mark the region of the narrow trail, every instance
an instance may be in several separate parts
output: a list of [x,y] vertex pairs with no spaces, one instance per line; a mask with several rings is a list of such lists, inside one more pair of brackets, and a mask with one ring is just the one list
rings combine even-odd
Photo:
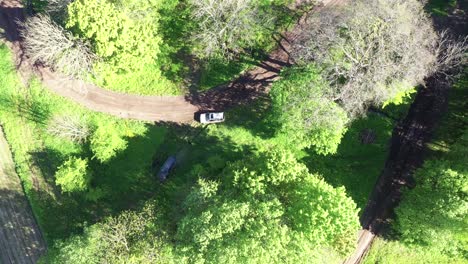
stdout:
[[383,170],[376,183],[371,194],[367,205],[361,217],[360,221],[363,228],[359,233],[358,245],[355,251],[344,263],[347,264],[356,264],[362,261],[370,247],[375,236],[381,233],[382,229],[392,217],[393,210],[399,203],[404,187],[410,187],[414,185],[412,177],[413,172],[422,165],[424,159],[425,145],[429,142],[436,127],[447,107],[448,94],[450,87],[450,83],[441,81],[436,76],[432,76],[426,79],[426,87],[420,88],[414,102],[413,102],[405,119],[396,126],[393,131],[389,155]]
[[[425,87],[420,87],[405,119],[398,124],[393,131],[389,155],[383,170],[375,185],[365,209],[360,220],[363,228],[358,235],[358,245],[355,251],[344,263],[349,264],[356,264],[361,263],[370,247],[375,236],[381,233],[383,228],[393,216],[393,211],[400,203],[403,187],[414,187],[413,172],[423,164],[426,144],[430,142],[432,136],[444,113],[447,109],[451,82],[436,74],[425,79]],[[446,17],[433,16],[434,26],[439,32],[449,28],[454,35],[463,37],[468,35],[468,17],[461,15],[468,12],[468,4],[458,6],[464,12],[453,12]]]
[[39,228],[36,222],[26,197],[25,197],[20,180],[15,170],[15,165],[11,156],[9,147],[4,137],[2,130],[0,128],[0,263],[5,264],[34,264],[45,251],[46,247]]
[[[30,75],[31,69],[38,73],[46,87],[57,94],[76,102],[92,110],[111,114],[118,117],[150,121],[190,122],[194,120],[195,113],[204,110],[224,110],[235,105],[244,104],[268,92],[271,82],[277,79],[279,73],[284,66],[290,65],[289,51],[290,43],[301,29],[301,22],[292,31],[285,34],[285,38],[280,41],[279,48],[270,54],[269,58],[264,61],[229,84],[215,88],[205,93],[194,93],[183,96],[143,96],[119,93],[103,89],[92,84],[77,80],[73,80],[51,71],[47,68],[42,66],[32,67],[23,54],[17,24],[13,21],[24,21],[24,13],[20,0],[1,0],[0,9],[0,25],[5,31],[6,38],[10,43],[15,56],[19,71],[23,73],[25,80]],[[313,11],[318,11],[323,7],[341,4],[345,0],[322,0],[323,4]]]

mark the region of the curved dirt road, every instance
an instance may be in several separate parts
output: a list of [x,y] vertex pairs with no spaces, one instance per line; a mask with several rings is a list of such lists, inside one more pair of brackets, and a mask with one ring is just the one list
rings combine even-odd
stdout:
[[38,68],[44,85],[54,92],[60,95],[78,103],[92,110],[110,114],[120,117],[148,121],[158,121],[189,122],[194,119],[194,113],[198,111],[198,107],[187,102],[183,96],[142,96],[119,93],[105,90],[94,85],[78,80],[74,80],[52,73],[48,68]]
[[[223,110],[229,107],[250,102],[251,100],[259,97],[267,92],[271,82],[278,78],[281,68],[290,64],[288,51],[290,43],[301,29],[301,22],[292,31],[285,34],[285,38],[279,41],[280,48],[270,54],[269,58],[228,85],[221,86],[204,93],[195,93],[184,96],[143,96],[119,93],[106,90],[89,83],[64,77],[41,66],[35,67],[46,87],[58,94],[82,105],[92,110],[111,114],[119,117],[149,121],[190,122],[194,120],[195,113],[201,110]],[[28,75],[32,68],[22,52],[17,24],[12,21],[24,21],[23,8],[19,0],[3,0],[0,5],[1,11],[0,21],[14,52],[18,66],[23,65],[27,66],[18,67],[22,75]],[[323,0],[323,6],[331,6],[341,4],[345,0]],[[29,66],[29,70],[21,70]],[[314,11],[321,9],[317,7]]]

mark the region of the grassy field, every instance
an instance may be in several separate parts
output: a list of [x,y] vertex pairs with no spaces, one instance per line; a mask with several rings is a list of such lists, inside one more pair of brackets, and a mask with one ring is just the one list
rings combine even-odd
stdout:
[[396,263],[403,264],[459,264],[466,263],[466,260],[460,259],[454,259],[447,256],[432,252],[429,249],[420,247],[410,247],[396,240],[388,240],[384,238],[377,237],[373,243],[371,250],[364,260],[363,264],[392,264]]
[[[48,242],[52,243],[55,239],[66,237],[72,233],[80,231],[83,226],[96,221],[102,217],[133,206],[140,200],[152,195],[153,178],[151,174],[152,159],[166,135],[166,128],[128,120],[123,120],[102,114],[89,111],[76,104],[59,97],[44,89],[37,80],[32,80],[26,88],[19,82],[8,49],[4,46],[0,46],[0,68],[1,76],[0,83],[2,87],[0,91],[0,118],[8,141],[11,146],[18,173],[36,216]],[[56,115],[77,115],[85,117],[90,127],[97,130],[100,126],[114,128],[115,136],[124,140],[128,148],[118,149],[113,157],[104,163],[94,158],[94,154],[89,143],[80,144],[56,137],[47,132],[50,120]],[[89,191],[82,193],[63,194],[55,184],[54,174],[58,167],[72,155],[90,159],[89,166],[94,176]]]

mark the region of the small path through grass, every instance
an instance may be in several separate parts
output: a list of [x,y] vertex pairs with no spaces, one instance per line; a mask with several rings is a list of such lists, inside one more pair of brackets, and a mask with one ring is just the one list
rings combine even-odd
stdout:
[[40,256],[45,252],[46,246],[27,200],[24,194],[19,177],[16,173],[14,163],[7,143],[1,129],[0,130],[0,263],[5,264],[23,264],[36,263]]

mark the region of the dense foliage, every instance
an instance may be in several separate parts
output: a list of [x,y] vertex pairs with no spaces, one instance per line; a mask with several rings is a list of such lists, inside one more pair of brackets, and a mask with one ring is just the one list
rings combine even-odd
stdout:
[[82,191],[86,190],[90,181],[90,176],[87,170],[87,160],[79,158],[74,157],[70,157],[64,164],[58,167],[57,171],[55,175],[56,180],[56,184],[60,186],[63,192],[67,192]]
[[184,203],[185,215],[178,225],[177,238],[179,249],[189,263],[221,263],[278,263],[285,259],[291,262],[317,258],[318,249],[329,249],[331,255],[334,250],[344,254],[353,249],[354,239],[358,226],[356,205],[351,199],[347,198],[343,188],[334,189],[317,176],[309,174],[305,166],[297,162],[293,156],[286,151],[270,149],[267,153],[260,153],[230,165],[215,179],[199,180],[198,184],[187,197]]
[[122,264],[127,263],[170,263],[171,250],[165,244],[166,236],[158,230],[154,224],[157,219],[157,210],[149,203],[139,211],[125,211],[114,217],[109,217],[105,219],[100,223],[85,229],[83,235],[74,237],[56,244],[51,250],[47,258],[43,259],[43,263],[68,263],[87,264],[110,263]]
[[317,153],[324,154],[336,153],[337,148],[346,130],[346,126],[349,120],[345,111],[329,97],[330,89],[326,81],[321,78],[320,71],[313,65],[303,68],[292,68],[283,73],[283,79],[277,82],[273,85],[271,93],[273,108],[272,114],[279,127],[278,132],[285,138],[287,143],[298,147],[299,149],[313,146]]
[[149,1],[111,1],[79,0],[71,3],[68,7],[68,16],[66,25],[72,32],[92,42],[94,52],[104,61],[95,65],[98,83],[110,87],[117,87],[125,91],[132,91],[135,85],[156,89],[171,90],[163,86],[175,86],[161,74],[161,56],[167,56],[161,53],[163,42],[159,29],[159,10],[167,7],[168,1],[155,0]]
[[417,184],[413,190],[409,190],[404,194],[403,201],[397,210],[397,229],[401,234],[403,241],[409,244],[427,246],[442,253],[452,256],[468,258],[468,236],[463,232],[468,222],[468,171],[466,167],[468,154],[468,130],[463,135],[453,146],[444,158],[427,161],[422,168],[415,173]]

